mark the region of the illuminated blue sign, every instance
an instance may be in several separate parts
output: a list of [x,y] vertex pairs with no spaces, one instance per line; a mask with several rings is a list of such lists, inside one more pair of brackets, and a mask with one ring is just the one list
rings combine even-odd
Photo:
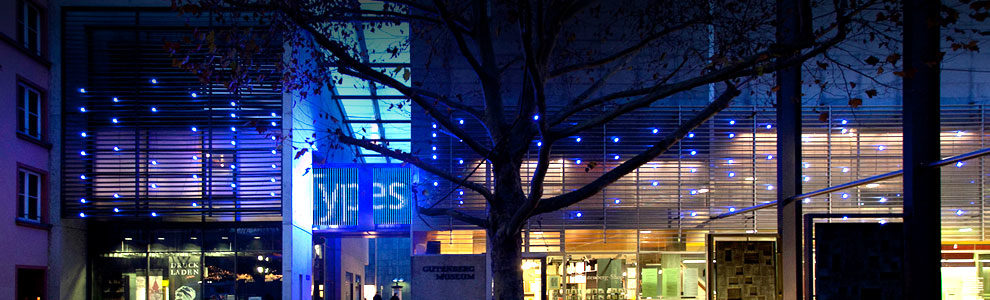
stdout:
[[362,165],[355,167],[314,168],[314,227],[318,230],[346,229],[351,230],[368,230],[376,228],[411,224],[411,172],[409,168],[401,167],[378,167]]

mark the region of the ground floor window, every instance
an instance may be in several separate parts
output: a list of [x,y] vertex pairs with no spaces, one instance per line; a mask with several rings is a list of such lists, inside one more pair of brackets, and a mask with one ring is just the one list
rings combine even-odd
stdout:
[[92,272],[93,299],[136,300],[258,300],[279,299],[281,295],[282,276],[281,269],[281,232],[277,224],[250,227],[237,226],[233,227],[209,225],[205,229],[191,224],[154,228],[126,229],[127,226],[103,230],[106,234],[92,243],[91,248],[96,253],[92,260],[95,267]]
[[18,267],[16,271],[16,281],[17,289],[16,294],[17,300],[29,300],[46,299],[44,294],[45,288],[45,269],[42,267],[35,268],[29,267]]

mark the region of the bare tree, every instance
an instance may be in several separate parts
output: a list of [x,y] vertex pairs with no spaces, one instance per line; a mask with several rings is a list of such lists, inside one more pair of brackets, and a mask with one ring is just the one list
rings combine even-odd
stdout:
[[[286,88],[294,89],[335,84],[340,74],[356,77],[396,90],[493,167],[493,189],[430,164],[414,154],[393,149],[386,143],[350,136],[343,130],[327,130],[334,145],[351,145],[408,163],[480,195],[488,204],[487,216],[475,216],[452,208],[418,207],[419,215],[446,216],[486,229],[492,264],[495,299],[523,299],[521,232],[530,217],[567,208],[586,199],[669,150],[689,133],[727,107],[743,91],[760,89],[752,84],[783,68],[800,65],[814,58],[820,70],[847,67],[864,59],[857,54],[850,60],[824,55],[853,39],[862,47],[885,52],[892,43],[890,30],[900,23],[898,2],[885,0],[800,1],[806,9],[801,17],[805,29],[799,43],[777,44],[774,39],[776,13],[774,0],[704,1],[697,0],[615,1],[574,0],[456,1],[383,0],[379,2],[340,1],[174,0],[174,7],[186,13],[245,11],[270,22],[295,52],[304,53],[315,68],[286,67]],[[701,110],[641,152],[610,169],[583,187],[553,196],[544,196],[544,182],[556,142],[608,123],[628,113],[709,85],[718,85],[720,92]],[[447,58],[447,63],[425,62],[426,76],[459,67],[472,71],[474,83],[464,88],[475,92],[467,95],[407,82],[409,70],[372,67],[359,46],[351,43],[347,28],[355,20],[374,20],[386,24],[412,23],[416,39],[430,45],[429,55]],[[483,135],[472,135],[454,123],[453,112],[472,115],[486,127]],[[521,167],[534,139],[541,141],[533,174],[522,174]],[[407,44],[388,48],[389,53],[399,53]],[[592,118],[576,118],[591,111],[596,113]],[[898,59],[888,56],[887,63],[894,66]],[[867,65],[885,64],[867,59]],[[851,96],[850,105],[860,105]]]

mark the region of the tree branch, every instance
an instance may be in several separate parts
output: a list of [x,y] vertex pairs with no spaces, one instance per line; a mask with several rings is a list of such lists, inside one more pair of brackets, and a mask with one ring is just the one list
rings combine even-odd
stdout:
[[598,193],[604,188],[649,162],[665,152],[671,147],[679,142],[685,136],[719,112],[727,108],[732,99],[739,95],[740,91],[732,83],[727,83],[727,89],[717,98],[691,119],[684,123],[677,129],[649,148],[602,175],[590,183],[574,191],[541,200],[539,204],[534,211],[532,215],[550,212],[568,207]]
[[455,39],[458,48],[461,54],[480,77],[480,80],[484,81],[491,80],[491,75],[486,72],[470,50],[464,36],[454,23],[442,0],[433,0],[435,7],[436,5],[437,12],[450,30]]
[[579,63],[559,68],[549,72],[547,78],[550,79],[568,73],[604,65],[620,59],[637,53],[653,42],[660,38],[679,30],[683,29],[695,24],[693,20],[671,27],[667,27],[660,31],[646,37],[636,44],[603,58],[587,62]]
[[292,11],[280,10],[294,20],[298,26],[310,34],[320,46],[331,52],[341,68],[341,72],[352,71],[363,75],[373,81],[395,89],[421,107],[440,124],[460,139],[470,148],[486,160],[490,149],[479,143],[459,127],[453,124],[452,120],[429,101],[412,88],[405,85],[388,75],[378,71],[350,56],[346,49],[339,44],[332,41],[325,35],[307,23],[298,23],[302,19]]
[[483,228],[489,228],[489,222],[484,219],[468,215],[460,211],[450,208],[428,208],[420,206],[417,206],[417,211],[420,215],[433,216],[448,216],[457,220]]
[[408,163],[451,182],[474,191],[482,195],[486,200],[491,201],[494,199],[491,191],[483,185],[469,181],[465,178],[459,178],[419,159],[411,154],[390,149],[385,146],[363,139],[358,139],[345,134],[338,129],[335,133],[338,141],[344,144],[360,147],[383,155],[392,158]]

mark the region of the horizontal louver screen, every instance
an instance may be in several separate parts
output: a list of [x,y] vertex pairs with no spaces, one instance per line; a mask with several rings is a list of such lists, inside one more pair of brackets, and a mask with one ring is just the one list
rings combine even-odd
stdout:
[[[281,155],[277,133],[281,127],[282,95],[278,76],[274,73],[281,57],[281,47],[272,47],[278,51],[254,56],[255,67],[248,76],[255,79],[233,94],[220,82],[204,83],[192,72],[178,68],[165,46],[167,42],[181,42],[193,36],[194,28],[209,29],[210,16],[181,16],[170,10],[149,11],[65,9],[63,40],[64,84],[62,197],[66,216],[117,218],[171,216],[229,219],[278,217],[281,213]],[[212,70],[218,77],[230,71],[224,66],[215,66]]]
[[[656,232],[681,232],[680,238],[676,235],[659,237],[657,242],[691,239],[688,232],[758,232],[776,230],[776,209],[766,209],[716,221],[709,221],[709,217],[776,200],[776,133],[775,112],[772,107],[733,106],[707,122],[666,153],[610,186],[602,192],[563,211],[531,217],[528,229],[537,232],[572,230],[602,230],[636,229]],[[854,109],[847,106],[807,107],[804,113],[802,145],[803,191],[807,192],[901,169],[902,138],[900,108],[895,106],[864,106]],[[683,121],[693,116],[701,107],[654,107],[628,114],[603,127],[598,127],[554,143],[545,188],[545,198],[577,189],[628,159],[672,131]],[[942,167],[943,240],[979,240],[985,236],[983,229],[988,211],[983,200],[988,192],[985,158]],[[436,129],[427,121],[414,123],[414,136],[435,137],[414,141],[413,149],[423,160],[478,183],[491,185],[489,167],[464,144]],[[902,204],[902,180],[896,178],[804,200],[805,213],[900,213]],[[942,111],[942,155],[946,157],[987,147],[986,128],[986,108],[982,106],[943,106]],[[487,202],[475,193],[423,172],[421,205],[439,201],[438,207],[456,208],[478,217],[484,216]],[[449,217],[414,218],[415,230],[474,229]],[[533,140],[521,172],[526,183],[535,168],[537,141]],[[489,143],[479,124],[470,117],[454,115],[467,121],[462,127],[484,143]],[[572,122],[579,122],[595,115],[577,115]],[[885,220],[869,219],[855,222],[880,222]]]

